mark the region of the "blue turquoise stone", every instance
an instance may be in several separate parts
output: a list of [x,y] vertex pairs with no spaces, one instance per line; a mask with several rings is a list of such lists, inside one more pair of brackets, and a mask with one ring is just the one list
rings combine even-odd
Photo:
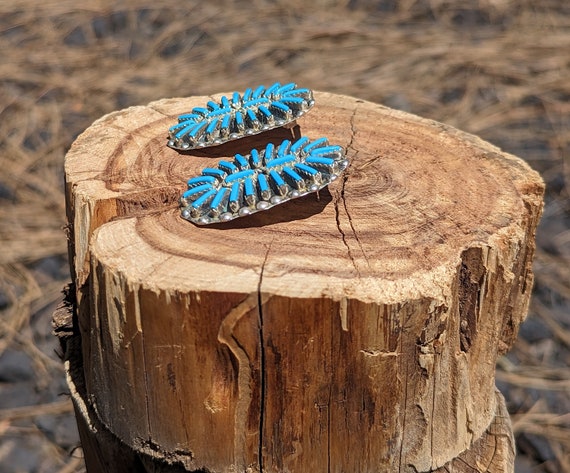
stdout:
[[231,116],[232,115],[229,114],[225,115],[222,121],[221,127],[221,130],[229,130],[229,129],[231,122]]
[[207,168],[203,169],[202,174],[208,176],[208,175],[213,176],[221,180],[226,176],[225,172],[219,169],[211,168]]
[[217,103],[212,101],[208,101],[207,104],[207,105],[210,110],[211,111],[218,110],[220,107]]
[[194,187],[184,192],[182,196],[186,199],[199,194],[213,188],[211,184],[205,184]]
[[227,172],[228,174],[231,173],[238,171],[237,167],[232,163],[224,160],[221,160],[218,164],[218,168],[223,170]]
[[263,193],[269,191],[269,188],[266,176],[263,174],[258,174],[258,187],[260,192]]
[[289,82],[291,83],[288,83],[279,87],[275,92],[276,95],[282,95],[287,92],[295,88],[296,86],[297,85],[293,82]]
[[192,121],[188,120],[189,121],[183,121],[178,123],[174,125],[169,128],[169,132],[172,133],[178,130],[196,125],[196,123]]
[[240,180],[246,178],[251,177],[255,174],[255,170],[243,170],[227,176],[225,180],[226,183],[230,183],[236,180]]
[[206,126],[209,123],[205,122],[201,122],[201,123],[196,124],[196,126],[192,129],[188,135],[193,138],[197,136],[197,134],[203,130]]
[[216,189],[212,189],[208,191],[207,191],[192,203],[192,207],[197,208],[201,207],[203,205],[211,198],[217,193]]
[[284,167],[283,169],[283,173],[295,181],[298,182],[303,180],[301,176],[296,172],[292,169],[288,167]]
[[252,179],[250,178],[246,178],[244,182],[244,192],[246,196],[250,196],[254,194],[256,192],[255,191]]
[[259,107],[259,111],[264,115],[266,119],[267,119],[273,116],[272,115],[268,108],[267,109],[264,105],[260,105]]
[[255,90],[252,95],[252,99],[256,99],[260,97],[265,89],[265,88],[262,84],[255,89]]
[[305,88],[301,88],[299,89],[298,89],[287,91],[282,94],[283,97],[288,97],[302,95],[309,94],[311,93],[310,89]]
[[250,100],[246,102],[243,103],[243,107],[246,108],[252,107],[256,107],[262,104],[267,104],[271,102],[266,98],[265,97],[261,97],[261,98]]
[[185,135],[191,131],[195,128],[201,126],[201,124],[199,123],[190,122],[191,124],[184,127],[174,135],[177,139]]
[[288,140],[284,140],[280,145],[278,149],[277,154],[279,156],[283,156],[286,152],[290,145],[290,141]]
[[284,112],[287,112],[291,109],[287,105],[279,101],[275,101],[271,103],[271,107],[273,107],[280,110]]
[[266,161],[265,166],[268,168],[276,167],[278,166],[282,166],[285,164],[293,162],[296,160],[296,156],[292,154],[290,154],[268,161]]
[[187,186],[192,187],[199,185],[209,183],[207,184],[212,184],[216,182],[216,178],[212,176],[199,176],[192,178],[187,181]]
[[273,143],[269,143],[265,148],[264,157],[266,163],[269,160],[273,159],[274,153],[274,145]]
[[315,169],[302,163],[296,163],[294,167],[295,169],[303,172],[313,176],[319,173],[316,169]]
[[241,113],[239,111],[235,113],[235,121],[238,126],[243,126],[243,117]]
[[207,118],[212,119],[210,118],[216,117],[222,115],[226,115],[231,114],[232,110],[231,108],[220,108],[218,109],[213,111],[209,113]]
[[276,92],[280,86],[281,85],[277,82],[273,84],[265,91],[264,95],[267,97]]
[[304,146],[303,150],[305,153],[309,153],[312,149],[328,144],[328,140],[325,136],[321,138],[316,140]]
[[249,163],[247,159],[242,155],[240,154],[236,154],[234,157],[234,161],[242,170],[248,168],[249,168]]
[[247,88],[244,93],[242,99],[245,102],[249,101],[251,97],[252,93],[252,89],[251,88]]
[[187,121],[192,120],[192,121],[201,120],[203,117],[203,115],[198,114],[194,113],[190,113],[188,114],[184,114],[179,116],[178,118],[179,122]]
[[303,147],[309,140],[309,138],[305,136],[301,137],[301,138],[291,145],[290,150],[291,153],[297,153],[299,149]]
[[237,202],[238,198],[239,199],[241,187],[242,183],[237,181],[232,184],[230,195],[229,197],[229,201],[233,202]]
[[210,208],[215,209],[221,204],[224,198],[229,191],[229,188],[223,187],[217,191],[216,195],[210,204]]
[[250,154],[250,159],[252,167],[257,168],[260,164],[259,154],[257,150],[255,149],[253,149]]
[[213,133],[216,129],[219,122],[219,118],[215,118],[208,126],[205,132],[210,134]]
[[257,117],[253,111],[254,110],[248,109],[247,111],[247,115],[248,119],[252,122],[257,121]]
[[342,147],[337,145],[334,145],[330,146],[325,146],[314,149],[311,150],[310,154],[311,156],[320,155],[330,154],[335,153],[342,152]]
[[331,158],[324,157],[318,156],[310,156],[306,158],[305,162],[309,164],[319,164],[328,166],[332,166],[334,164],[335,160]]
[[305,100],[301,97],[283,97],[279,100],[282,102],[286,104],[293,103],[293,104],[297,104],[305,102]]
[[269,175],[273,181],[276,186],[279,187],[285,186],[286,184],[282,177],[274,170],[269,171]]

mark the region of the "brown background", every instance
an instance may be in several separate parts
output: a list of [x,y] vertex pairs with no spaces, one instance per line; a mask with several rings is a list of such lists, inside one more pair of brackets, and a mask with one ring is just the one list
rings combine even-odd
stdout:
[[570,472],[570,204],[570,4],[565,0],[498,0],[264,1],[138,1],[2,0],[0,6],[0,470],[7,472],[80,472],[83,467],[74,423],[56,343],[51,333],[50,316],[69,277],[64,227],[63,156],[76,136],[102,114],[165,97],[211,94],[279,81],[296,81],[300,86],[356,96],[447,123],[477,135],[526,160],[541,173],[547,184],[545,213],[537,236],[536,286],[529,316],[512,351],[498,362],[497,383],[505,395],[513,420],[518,449],[517,472]]

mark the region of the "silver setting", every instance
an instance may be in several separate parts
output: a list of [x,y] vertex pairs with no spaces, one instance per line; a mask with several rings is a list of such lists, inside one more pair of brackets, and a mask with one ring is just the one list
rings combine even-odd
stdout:
[[275,128],[287,125],[303,115],[314,105],[313,95],[311,89],[297,88],[296,83],[289,83],[282,85],[277,82],[269,87],[259,86],[255,90],[248,88],[242,95],[235,91],[230,98],[222,96],[219,102],[209,101],[205,107],[196,107],[190,112],[179,116],[177,124],[170,127],[169,134],[168,146],[178,150],[186,150],[213,146]]
[[181,214],[183,218],[199,225],[228,221],[268,209],[292,199],[320,190],[336,179],[345,170],[349,163],[341,146],[329,144],[327,137],[311,141],[306,136],[293,143],[286,139],[277,146],[271,143],[259,151],[255,149],[247,155],[235,154],[233,161],[220,160],[216,168],[204,168],[201,174],[188,180],[188,188],[180,198]]

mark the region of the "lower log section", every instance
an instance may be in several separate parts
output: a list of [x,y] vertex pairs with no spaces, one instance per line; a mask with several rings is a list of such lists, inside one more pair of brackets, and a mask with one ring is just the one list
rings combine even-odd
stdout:
[[[80,341],[78,336],[65,340],[66,350],[66,371],[86,460],[90,472],[176,473],[189,472],[178,458],[168,458],[165,453],[148,448],[144,450],[134,450],[126,445],[103,425],[91,407],[87,399],[81,362]],[[478,472],[501,473],[513,470],[515,451],[510,422],[503,397],[499,392],[495,390],[496,402],[496,411],[490,425],[479,439],[468,449],[442,467],[431,471],[435,473],[467,473]]]
[[[96,451],[103,444],[91,426],[133,452],[133,462],[157,462],[187,471],[230,472],[428,472],[453,465],[453,471],[510,471],[513,463],[512,437],[502,398],[495,393],[495,359],[509,348],[526,313],[531,290],[534,234],[542,206],[543,182],[525,163],[472,136],[443,125],[352,98],[316,92],[316,106],[290,130],[280,129],[220,146],[181,154],[166,147],[166,131],[177,115],[211,98],[170,99],[104,116],[79,137],[66,158],[67,208],[71,232],[70,247],[77,302],[77,326],[80,337],[83,395],[75,398],[85,449]],[[180,218],[175,202],[187,179],[224,158],[299,134],[315,139],[324,136],[346,148],[350,165],[344,175],[323,191],[227,224],[199,227]],[[86,454],[89,471],[131,471],[126,467],[89,466],[97,455]]]

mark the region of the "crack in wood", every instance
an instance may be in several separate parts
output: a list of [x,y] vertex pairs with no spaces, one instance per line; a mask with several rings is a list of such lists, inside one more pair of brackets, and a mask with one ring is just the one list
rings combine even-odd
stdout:
[[266,384],[267,380],[266,369],[265,346],[264,342],[263,319],[263,305],[268,299],[263,298],[261,288],[266,264],[273,240],[269,244],[261,267],[257,291],[257,299],[259,323],[260,357],[260,381],[261,385],[260,404],[259,429],[259,443],[258,456],[259,472],[263,473],[264,468],[263,455],[263,436],[265,411],[266,393],[267,388]]
[[[145,388],[144,392],[145,394],[146,419],[148,438],[144,442],[149,444],[149,445],[153,443],[152,439],[151,426],[150,406],[150,402],[148,394],[153,391],[149,389],[150,385],[148,377],[146,353],[143,347],[141,357],[142,361],[143,377]],[[137,328],[140,328],[141,346],[145,347],[144,338],[144,334],[142,329],[140,309],[140,287],[135,291],[134,300],[134,310],[137,323]]]
[[344,173],[343,178],[342,187],[340,195],[342,200],[344,209],[348,219],[349,225],[352,231],[353,236],[357,242],[361,252],[366,262],[368,267],[370,268],[370,263],[367,255],[363,247],[357,232],[354,226],[353,221],[347,206],[347,202],[345,198],[345,187],[348,180],[349,175],[348,171]]
[[430,374],[432,378],[431,394],[432,398],[431,409],[429,420],[430,428],[430,440],[429,438],[430,446],[430,451],[432,462],[432,469],[433,467],[433,461],[435,453],[434,450],[434,441],[435,423],[434,421],[435,417],[437,397],[436,396],[436,391],[439,371],[435,364],[440,362],[439,357],[434,357],[433,372]]
[[[350,227],[369,268],[370,268],[370,263],[361,243],[360,239],[356,230],[353,223],[353,220],[348,210],[347,203],[345,197],[345,187],[349,177],[350,173],[350,168],[343,175],[343,183],[342,187],[341,196],[346,214],[347,215]],[[358,108],[357,104],[350,119],[351,135],[351,139],[347,146],[347,152],[349,148],[350,149],[354,149],[354,154],[353,157],[354,158],[358,155],[358,151],[353,146],[354,139],[357,132],[354,121]]]
[[[342,241],[347,250],[347,254],[359,278],[361,277],[360,271],[352,254],[351,248],[346,239],[346,235],[343,230],[340,221],[340,214],[338,201],[340,197],[340,199],[344,200],[343,195],[343,190],[341,190],[340,195],[335,201],[334,205],[335,211],[336,226],[341,235]],[[344,187],[344,180],[343,185]]]
[[258,299],[255,294],[250,294],[229,312],[220,325],[218,333],[218,341],[226,345],[238,361],[238,398],[234,420],[234,450],[237,455],[241,451],[242,458],[233,460],[239,464],[239,468],[244,470],[246,462],[245,456],[246,434],[246,427],[247,423],[244,419],[246,418],[252,399],[252,391],[250,385],[252,376],[249,356],[244,348],[239,342],[234,334],[234,330],[240,319],[253,310],[258,304]]
[[[398,471],[402,471],[402,463],[404,456],[404,441],[406,434],[406,418],[408,399],[408,377],[409,375],[408,358],[404,357],[402,359],[405,365],[404,390],[403,409],[400,444],[398,466]],[[403,336],[401,336],[399,341],[400,347],[400,353],[404,353],[403,350]],[[401,372],[400,368],[398,371]]]
[[[370,269],[370,263],[366,254],[354,225],[352,218],[348,209],[347,202],[345,196],[345,189],[350,173],[350,166],[342,176],[342,185],[338,196],[342,202],[342,205],[346,214],[351,231],[368,266]],[[352,253],[352,250],[347,240],[346,234],[341,226],[340,219],[340,213],[338,199],[335,202],[335,214],[337,227],[341,235],[344,246],[347,248],[348,255],[359,277],[361,277],[361,274],[354,257]],[[356,132],[354,120],[358,108],[356,106],[350,119],[351,135],[350,141],[346,147],[348,155],[348,149],[354,149],[353,144]],[[354,157],[358,155],[358,150],[354,150]]]

